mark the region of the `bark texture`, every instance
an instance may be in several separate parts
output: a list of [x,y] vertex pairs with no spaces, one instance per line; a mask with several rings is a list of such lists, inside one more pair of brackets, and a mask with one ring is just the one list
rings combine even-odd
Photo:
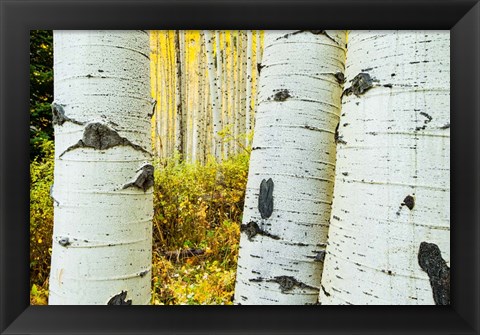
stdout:
[[149,41],[148,31],[54,31],[55,101],[52,105],[54,109],[63,111],[64,121],[55,123],[55,162],[53,195],[55,199],[53,241],[49,296],[49,305],[66,305],[149,304],[150,300],[152,221],[153,209],[152,198],[153,166],[149,165],[151,144],[150,134],[152,106],[149,83]]
[[220,141],[219,134],[222,128],[221,119],[221,109],[220,102],[218,94],[218,79],[216,75],[215,66],[213,47],[213,36],[210,31],[206,30],[204,34],[207,57],[208,78],[210,93],[212,112],[212,121],[213,125],[212,130],[213,131],[212,138],[212,153],[218,161],[221,157],[221,145]]
[[344,71],[345,49],[345,31],[330,31],[326,34],[316,34],[306,31],[266,32],[258,100],[258,106],[245,202],[235,294],[235,304],[312,304],[317,302],[323,263],[323,258],[318,256],[324,252],[333,190],[335,159],[335,129],[339,121],[342,86],[335,78],[333,74]]
[[[449,281],[450,235],[450,86],[449,32],[369,31],[354,31],[349,33],[345,90],[343,98],[342,115],[338,129],[337,166],[334,197],[320,300],[321,304],[435,304],[434,295],[449,295]],[[432,269],[441,269],[442,274],[431,275]],[[433,282],[442,283],[443,287],[432,288]],[[435,258],[426,251],[435,250]],[[437,301],[450,301],[444,296]]]

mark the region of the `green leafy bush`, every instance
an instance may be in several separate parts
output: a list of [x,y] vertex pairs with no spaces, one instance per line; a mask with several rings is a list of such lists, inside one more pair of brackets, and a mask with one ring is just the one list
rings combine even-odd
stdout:
[[54,148],[53,141],[45,140],[39,143],[39,148],[43,153],[42,158],[38,157],[30,163],[30,274],[32,290],[35,286],[35,294],[31,294],[34,303],[38,303],[44,301],[45,295],[44,289],[46,288],[49,273],[53,226],[53,202],[50,196],[50,190],[53,183],[53,170],[54,162],[53,158]]
[[[233,296],[240,231],[240,227],[248,170],[248,154],[242,154],[220,163],[210,158],[204,166],[199,164],[179,163],[176,157],[166,161],[156,161],[154,194],[152,296],[152,304],[230,304]],[[47,304],[53,222],[53,201],[50,196],[50,188],[53,183],[53,142],[44,140],[40,145],[45,158],[32,160],[30,168],[31,180],[30,203],[30,242],[31,304]]]
[[[241,220],[248,170],[249,154],[242,154],[217,164],[214,159],[209,159],[204,166],[185,163],[176,163],[176,158],[163,162],[158,162],[155,174],[154,211],[154,262],[153,283],[154,290],[152,299],[154,304],[231,304],[234,288]],[[184,258],[171,256],[176,250],[178,255],[187,250],[204,252],[202,254]]]
[[43,157],[42,145],[45,140],[53,140],[53,128],[51,120],[52,117],[50,104],[53,99],[53,32],[50,30],[31,30],[30,33],[30,131],[30,158]]

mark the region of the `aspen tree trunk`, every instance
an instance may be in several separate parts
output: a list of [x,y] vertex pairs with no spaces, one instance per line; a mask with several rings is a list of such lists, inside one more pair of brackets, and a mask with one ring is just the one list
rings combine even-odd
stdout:
[[186,36],[184,30],[178,31],[179,35],[180,58],[181,62],[181,75],[180,79],[181,87],[181,96],[182,114],[181,118],[182,138],[182,147],[183,157],[186,159],[188,156],[187,146],[189,134],[187,125],[188,123],[188,97],[187,80],[188,76],[187,71],[187,60],[185,42]]
[[349,82],[344,96],[338,139],[336,176],[334,198],[320,299],[321,304],[449,304],[450,226],[450,151],[449,32],[367,31],[354,31],[349,34],[346,77]]
[[205,88],[205,59],[204,55],[205,47],[203,33],[200,32],[200,46],[198,55],[199,69],[198,88],[199,100],[198,107],[198,111],[197,141],[197,158],[199,162],[204,163],[205,151],[205,136],[204,138],[205,131],[206,119],[205,96],[206,95]]
[[242,54],[243,50],[242,46],[241,31],[237,31],[236,44],[237,53],[236,56],[236,68],[235,66],[236,73],[236,77],[235,88],[236,86],[235,96],[236,96],[234,109],[235,113],[235,120],[234,118],[235,126],[234,132],[235,144],[235,154],[239,153],[239,140],[240,136],[243,131],[242,122],[244,126],[244,117],[245,115],[242,109],[242,100],[241,102],[242,94],[242,64],[243,66],[242,58]]
[[[234,57],[234,53],[235,47],[233,41],[233,31],[229,31],[227,43],[227,60],[228,64],[227,71],[228,75],[227,96],[227,100],[229,135],[233,135],[234,119],[235,91],[235,74],[234,70],[235,66]],[[228,155],[230,156],[233,154],[235,145],[230,139],[228,142]]]
[[[161,117],[159,118],[161,133],[162,153],[160,157],[164,159],[164,158],[168,157],[169,137],[169,91],[167,83],[168,78],[167,73],[167,68],[168,64],[164,61],[167,59],[166,51],[164,52],[163,49],[167,49],[165,43],[162,50],[162,44],[159,45],[160,50],[160,54],[162,58],[161,65],[161,89],[162,87],[160,106],[160,113]],[[164,35],[163,31],[161,35]]]
[[[220,35],[220,31],[216,29],[215,34],[215,49],[216,71],[216,84],[218,101],[219,117],[220,122],[221,126],[219,131],[222,131],[225,124],[224,108],[223,101],[223,95],[224,85],[222,71],[222,61],[221,52]],[[225,147],[224,142],[219,135],[219,142],[220,140],[219,147],[221,153],[219,159],[223,161],[223,155],[225,151]]]
[[231,147],[232,155],[236,155],[238,145],[236,139],[237,139],[238,133],[237,122],[238,124],[238,101],[239,97],[238,93],[239,79],[238,71],[237,69],[239,65],[238,57],[239,51],[239,44],[238,46],[239,36],[238,31],[233,30],[232,33],[232,73],[231,75],[233,79],[232,92],[232,101],[231,130],[232,136],[235,140],[232,142]]
[[262,43],[261,30],[257,30],[256,39],[257,37],[256,52],[256,57],[257,67],[261,65],[262,57]]
[[[246,106],[245,129],[245,133],[248,135],[251,131],[251,121],[253,112],[252,109],[252,101],[251,97],[252,93],[252,51],[253,47],[252,36],[252,31],[247,31],[247,55],[246,74],[247,78],[246,83]],[[248,136],[247,135],[245,143],[247,147],[249,144]]]
[[345,48],[345,31],[329,31],[325,33],[314,33],[307,31],[288,31],[284,32],[268,32],[265,39],[264,59],[259,94],[259,102],[246,193],[235,293],[235,304],[312,304],[317,302],[322,270],[321,256],[325,248],[333,189],[335,162],[335,129],[339,121],[342,84],[335,78],[344,72]]
[[172,57],[170,31],[165,31],[166,62],[165,66],[166,72],[165,80],[165,84],[167,88],[167,107],[166,114],[167,122],[166,126],[167,132],[167,143],[166,158],[172,155],[175,149],[174,137],[175,121],[174,115],[175,111],[175,98],[174,89],[175,85],[174,78],[175,76],[171,74],[175,72],[175,63],[173,55]]
[[218,102],[218,107],[220,111],[220,115],[222,118],[223,114],[223,87],[222,64],[221,51],[220,38],[220,34],[218,30],[216,30],[215,33],[215,47],[216,53],[215,51],[216,57],[216,75]]
[[[160,99],[160,93],[159,82],[158,78],[160,77],[159,72],[159,62],[160,58],[159,51],[158,35],[156,31],[151,31],[150,36],[150,78],[152,78],[151,84],[152,94],[153,98],[157,101],[161,100]],[[160,122],[158,122],[159,116],[159,109],[156,105],[152,119],[153,127],[153,131],[152,142],[154,151],[156,156],[160,156],[161,149],[160,140]]]
[[218,84],[217,79],[215,73],[215,66],[213,52],[213,37],[210,31],[206,30],[204,33],[205,43],[206,47],[208,72],[210,95],[211,99],[213,131],[212,138],[212,153],[218,161],[221,157],[221,148],[220,141],[218,133],[222,129],[221,120],[219,101],[218,96]]
[[[221,54],[222,58],[222,72],[221,70],[222,78],[222,124],[223,130],[227,131],[229,122],[228,101],[228,93],[229,95],[228,86],[228,82],[230,78],[228,78],[227,50],[227,45],[226,38],[227,32],[223,31],[222,35],[223,39]],[[222,146],[223,154],[223,158],[226,159],[229,157],[229,146],[228,135]]]
[[258,95],[259,81],[261,65],[262,49],[262,37],[261,30],[257,30],[256,33],[256,69],[255,74],[256,72],[255,92],[256,92],[255,96],[254,115],[251,122],[252,122],[251,127],[253,129],[254,129],[255,123],[255,118],[256,112],[258,108]]
[[176,52],[175,43],[174,44],[176,32],[174,31],[169,31],[167,34],[167,39],[169,62],[169,77],[170,81],[169,90],[170,91],[169,98],[170,103],[169,114],[169,121],[170,125],[168,129],[169,129],[170,133],[170,144],[169,157],[173,155],[177,151],[176,134],[176,126],[177,110],[176,103],[177,105],[176,81],[177,75],[176,68],[177,68],[175,52]]
[[184,113],[183,111],[185,107],[183,103],[184,97],[183,99],[184,91],[183,93],[182,72],[182,55],[180,45],[180,31],[175,31],[175,39],[174,48],[175,54],[176,72],[175,79],[175,96],[176,106],[175,129],[175,148],[179,155],[181,160],[183,160],[185,152],[184,151],[184,134],[185,130],[184,125]]
[[245,148],[245,135],[247,110],[246,99],[246,82],[247,84],[246,76],[247,60],[245,47],[247,46],[246,34],[244,31],[240,31],[240,39],[241,43],[240,56],[240,65],[239,69],[240,79],[239,102],[240,120],[239,124],[238,133],[239,152]]
[[131,304],[150,304],[152,229],[151,224],[153,212],[152,198],[153,166],[149,164],[151,144],[150,138],[152,106],[149,83],[149,37],[147,31],[54,31],[55,100],[52,104],[53,118],[55,129],[55,154],[54,187],[51,194],[54,199],[54,225],[51,269],[49,283],[49,305]]
[[[195,60],[194,65],[196,77],[196,82],[194,82],[194,87],[192,90],[193,97],[192,120],[192,125],[191,148],[191,162],[194,163],[199,159],[197,157],[198,153],[197,149],[198,143],[198,129],[200,109],[200,75],[201,77],[200,60],[199,55],[201,51],[199,43],[197,47],[197,52],[195,55]],[[198,40],[195,41],[198,42]]]

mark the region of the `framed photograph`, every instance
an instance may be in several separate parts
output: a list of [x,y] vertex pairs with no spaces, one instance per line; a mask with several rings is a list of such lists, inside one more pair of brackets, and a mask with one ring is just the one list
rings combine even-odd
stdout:
[[[479,161],[480,6],[477,1],[370,2],[354,1],[153,1],[39,2],[2,1],[0,160],[1,255],[0,326],[1,334],[38,333],[206,333],[254,333],[398,333],[479,334],[479,281],[478,173]],[[172,178],[168,160],[220,161],[245,149],[251,158],[247,184],[247,172],[214,170],[213,182],[247,190],[236,195],[237,208],[219,209],[222,220],[206,220],[207,209],[227,194],[215,189],[194,193],[194,203],[180,201],[154,218],[153,233],[159,259],[170,260],[165,268],[186,264],[182,272],[168,270],[173,283],[188,275],[203,278],[203,288],[171,288],[155,287],[151,297],[149,285],[160,270],[151,268],[148,221],[131,229],[130,223],[154,211],[145,202],[163,202],[154,193],[154,178]],[[39,51],[52,36],[41,32],[56,30],[55,96],[51,107],[55,136],[55,186],[32,194],[31,185],[46,177],[31,173],[31,156],[53,153],[53,147],[32,146],[32,132],[42,138],[43,125],[32,125],[28,102],[37,91],[30,78],[32,72],[43,76],[32,57],[31,43],[37,43]],[[56,221],[54,233],[35,235],[32,253],[31,199],[52,198]],[[130,196],[135,212],[115,219],[98,234],[88,235],[90,222],[97,216],[114,217],[118,210],[108,204],[111,194]],[[97,104],[106,101],[75,78],[84,76],[91,84],[98,78],[114,78],[103,90],[127,93],[106,99],[117,112],[126,105],[139,113],[126,112],[127,120]],[[288,163],[285,147],[306,148],[313,141],[336,147],[332,156],[327,150],[319,159],[331,169],[308,163],[311,153],[293,154],[302,165]],[[195,229],[204,222],[205,242],[187,234],[189,225],[168,227],[169,211],[193,207]],[[109,190],[72,196],[63,181],[100,185],[95,171],[108,171]],[[376,139],[397,123],[389,115],[373,114],[388,102],[388,108],[406,116],[393,142],[381,147]],[[122,269],[113,262],[111,269],[92,270],[91,257],[85,255],[97,246],[99,260],[130,253],[131,264]],[[210,262],[207,273],[192,272],[197,258],[205,260],[219,250],[233,258],[230,272]],[[32,269],[53,255],[50,275],[38,272],[50,291],[48,307],[40,286],[32,285]],[[415,57],[404,67],[381,65],[382,57],[395,57],[410,53],[408,39],[415,40]],[[202,293],[217,281],[230,288],[216,301],[202,297]],[[238,249],[213,247],[207,242],[219,239],[234,246],[233,235],[240,235],[239,271],[235,272]],[[330,117],[301,119],[312,103],[319,103]],[[110,171],[106,163],[110,157],[119,166],[119,145],[131,159],[124,168]],[[415,183],[423,194],[410,190],[401,168],[410,169],[415,162]],[[331,177],[336,181],[329,198],[319,201],[316,192]],[[363,285],[363,292],[349,292],[355,281],[373,277],[378,270],[382,278]],[[378,212],[365,212],[361,203],[376,202],[383,191],[389,204],[375,204]],[[97,208],[84,217],[73,210],[67,201]],[[178,244],[164,244],[170,229],[183,229]],[[80,273],[90,285],[64,284],[72,273]],[[123,227],[115,243],[129,247],[108,250],[116,224]],[[95,161],[95,168],[75,167],[82,175],[70,170],[77,160]],[[383,231],[389,224],[398,225],[385,240],[367,230]],[[428,149],[431,160],[401,158]],[[313,178],[298,175],[297,170],[322,170],[324,174]],[[424,288],[401,281],[412,267],[411,281],[423,281]],[[231,304],[243,306],[164,306],[173,304]],[[89,96],[86,111],[77,111],[83,100],[74,100],[82,94]],[[303,263],[286,261],[292,253],[305,255]],[[231,93],[218,97],[216,93],[223,70],[223,89]],[[376,294],[374,287],[386,285],[387,299]],[[323,91],[320,102],[308,97],[309,91]],[[383,207],[399,206],[386,221]],[[294,119],[288,119],[282,109],[301,111]],[[323,226],[330,228],[312,233],[310,221]],[[161,305],[117,308],[90,305]],[[126,60],[121,70],[106,58]],[[414,209],[438,214],[411,217]],[[381,177],[383,171],[397,168],[398,174]],[[120,281],[110,293],[108,278]],[[370,168],[359,161],[367,155],[372,160]],[[360,99],[368,90],[379,92],[365,100]],[[272,151],[278,138],[283,138],[279,152]],[[161,161],[149,162],[150,148]],[[341,221],[355,222],[345,233]],[[123,53],[121,43],[130,43],[127,57]],[[176,185],[161,189],[165,198]],[[44,239],[53,239],[53,249],[46,248]],[[159,163],[165,176],[152,172]],[[350,124],[366,123],[361,132]],[[75,62],[82,57],[91,59],[80,66]],[[298,206],[283,200],[288,193]],[[413,231],[419,238],[401,239]],[[231,184],[241,174],[244,184]],[[81,306],[63,306],[73,299]],[[413,109],[421,98],[424,109]],[[97,156],[99,151],[113,148],[108,154]],[[119,29],[133,31],[128,34],[114,33]],[[40,110],[52,102],[48,96]],[[103,52],[102,44],[115,46]],[[121,285],[131,281],[129,292]],[[401,258],[406,249],[415,253]],[[113,31],[109,33],[94,33],[97,29]],[[223,226],[226,236],[214,229]],[[193,134],[177,139],[183,131]],[[421,91],[422,82],[432,89]],[[274,126],[277,137],[268,136]],[[393,145],[403,148],[391,154]],[[73,223],[76,229],[73,235],[68,230]],[[300,216],[299,206],[309,212]],[[288,74],[289,82],[277,79]],[[101,116],[91,119],[90,110]],[[106,202],[104,209],[92,205]],[[330,30],[300,30],[320,27]],[[346,62],[347,49],[353,61]],[[34,215],[52,215],[39,210]],[[155,81],[144,83],[149,74]],[[88,258],[84,271],[79,265]],[[394,184],[397,191],[384,190]],[[132,49],[139,59],[131,58]],[[316,63],[328,64],[317,69]],[[266,258],[276,256],[281,262]]]

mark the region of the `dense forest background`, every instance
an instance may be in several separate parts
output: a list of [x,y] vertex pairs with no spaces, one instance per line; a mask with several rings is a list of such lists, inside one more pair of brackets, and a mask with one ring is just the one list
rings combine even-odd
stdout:
[[[152,118],[152,150],[155,154],[155,183],[154,190],[152,304],[232,304],[241,221],[249,161],[251,134],[248,130],[253,128],[254,100],[244,96],[255,97],[261,34],[257,33],[247,39],[247,32],[224,31],[210,37],[219,43],[211,43],[216,47],[208,52],[205,37],[198,31],[153,31],[151,35],[151,75],[152,97],[157,101]],[[53,31],[31,31],[30,50],[30,170],[31,180],[30,203],[30,249],[31,305],[47,305],[53,225],[53,200],[50,195],[53,183],[54,140],[51,105],[53,98]],[[207,74],[219,70],[223,71],[222,79],[212,87]],[[218,89],[216,108],[212,105],[210,88]],[[247,63],[247,47],[252,52]],[[214,107],[220,119],[214,120]],[[182,96],[180,105],[178,95]]]

